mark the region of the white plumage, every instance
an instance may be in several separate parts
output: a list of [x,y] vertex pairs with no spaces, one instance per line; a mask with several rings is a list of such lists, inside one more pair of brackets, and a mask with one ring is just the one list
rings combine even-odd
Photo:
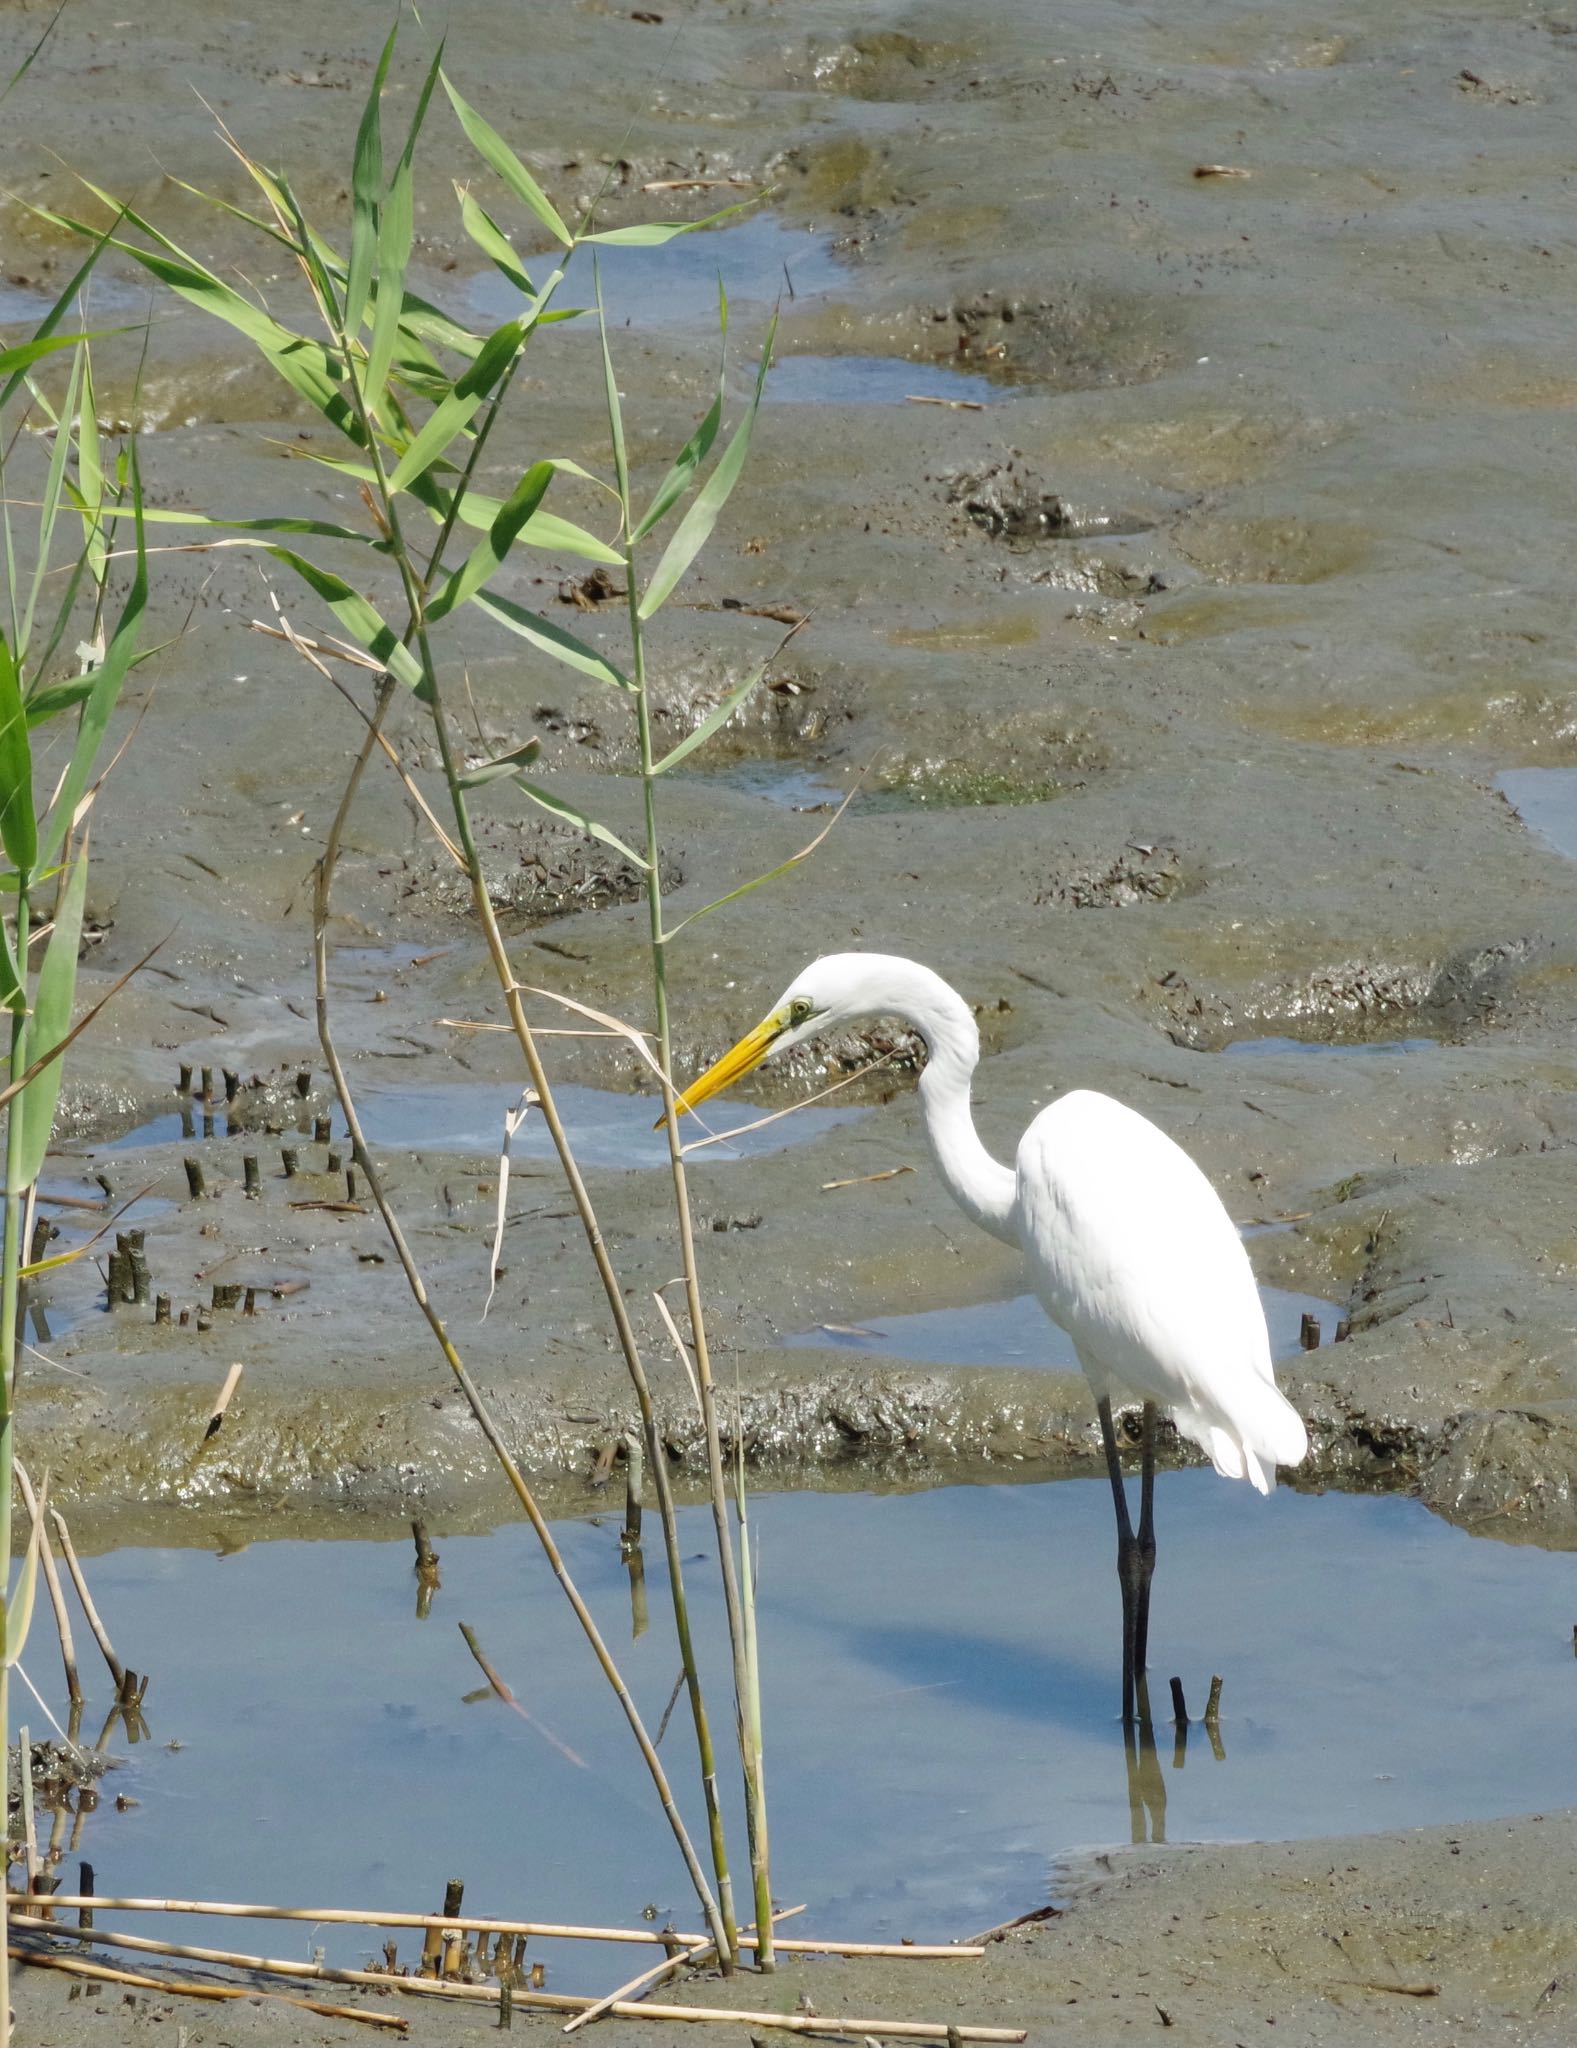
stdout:
[[1070,1336],[1096,1395],[1128,1395],[1157,1403],[1225,1478],[1247,1478],[1263,1495],[1273,1489],[1276,1464],[1298,1464],[1308,1447],[1303,1421],[1275,1387],[1267,1329],[1253,1272],[1238,1234],[1208,1179],[1182,1149],[1143,1116],[1105,1095],[1079,1089],[1058,1099],[1035,1118],[1018,1146],[1015,1219],[1035,1288],[1048,1312]]
[[[1036,1290],[1049,1315],[1069,1334],[1096,1396],[1119,1522],[1119,1563],[1124,1595],[1124,1713],[1132,1712],[1135,1677],[1143,1675],[1154,1546],[1151,1513],[1154,1411],[1163,1411],[1224,1477],[1243,1478],[1268,1495],[1278,1465],[1296,1465],[1308,1449],[1304,1423],[1275,1385],[1266,1323],[1252,1270],[1236,1229],[1207,1177],[1175,1142],[1137,1112],[1106,1095],[1078,1089],[1052,1102],[1029,1124],[1011,1170],[988,1154],[974,1129],[969,1086],[979,1059],[978,1031],[964,1001],[931,970],[895,955],[837,954],[819,959],[797,978],[765,1019],[686,1091],[680,1107],[694,1107],[775,1053],[862,1017],[896,1016],[920,1033],[929,1054],[919,1087],[927,1137],[938,1169],[958,1204],[982,1229],[1022,1248]],[[1110,1405],[1126,1393],[1145,1403],[1143,1505],[1137,1539],[1129,1522]]]

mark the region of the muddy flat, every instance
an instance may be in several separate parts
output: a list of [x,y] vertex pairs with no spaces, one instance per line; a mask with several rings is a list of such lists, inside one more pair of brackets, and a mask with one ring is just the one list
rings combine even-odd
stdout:
[[[859,789],[809,861],[697,923],[671,950],[679,1071],[694,1075],[763,1014],[801,963],[851,945],[924,958],[967,996],[983,1033],[976,1115],[999,1157],[1055,1093],[1093,1086],[1134,1105],[1188,1147],[1241,1225],[1312,1448],[1299,1485],[1403,1493],[1487,1545],[1576,1546],[1577,714],[1567,559],[1573,512],[1569,139],[1577,80],[1577,19],[1504,5],[1074,7],[741,5],[698,13],[467,0],[447,16],[448,64],[568,214],[598,199],[608,226],[757,200],[755,211],[662,249],[602,252],[636,477],[652,489],[715,388],[717,279],[729,296],[735,413],[775,305],[778,343],[743,484],[652,637],[654,703],[677,740],[808,613],[761,692],[663,790],[664,883],[675,922],[806,846]],[[99,806],[83,991],[97,993],[160,939],[158,958],[75,1051],[45,1188],[64,1249],[130,1198],[170,1320],[106,1298],[91,1260],[39,1287],[21,1373],[22,1443],[107,1571],[140,1556],[397,1532],[416,1514],[455,1541],[481,1540],[511,1509],[348,1162],[311,1008],[311,875],[362,724],[264,625],[324,626],[277,562],[234,549],[157,555],[151,616],[168,648],[134,676],[116,739],[142,721]],[[969,1231],[929,1166],[907,1043],[890,1033],[768,1070],[707,1113],[723,1135],[888,1055],[838,1096],[693,1154],[703,1281],[758,1488],[860,1497],[1100,1475],[1090,1392],[1004,1249]],[[1062,1916],[995,1945],[970,1980],[967,2017],[1098,2036],[1129,2020],[1217,2039],[1275,2018],[1280,2041],[1561,2037],[1568,1782],[1513,1789],[1487,1818],[1447,1777],[1427,1814],[1218,1822],[1215,1835],[1343,1835],[1340,1841],[1126,1850],[1109,1873],[1067,1859],[1124,1828],[1050,1823],[1025,1852]],[[331,939],[334,1024],[375,1147],[430,1285],[545,1507],[577,1529],[608,1500],[590,1481],[635,1414],[576,1218],[534,1120],[516,1147],[500,1276],[485,1321],[500,1132],[518,1072],[464,883],[396,776],[370,776],[351,823]],[[187,185],[250,204],[216,113],[338,227],[380,27],[358,11],[274,6],[243,22],[176,0],[144,19],[83,0],[5,107],[0,337],[29,332],[76,259],[27,204],[101,219],[76,170],[281,306],[294,280]],[[118,257],[95,283],[94,324],[140,327],[101,344],[105,423],[138,430],[151,503],[226,514],[357,515],[346,480],[298,459],[316,430],[231,331],[158,298]],[[522,983],[651,1024],[639,877],[606,846],[502,795],[479,810],[484,868]],[[544,1040],[653,1378],[679,1495],[699,1497],[702,1436],[651,1296],[676,1272],[651,1079],[624,1040]],[[627,838],[640,827],[634,724],[617,692],[468,626],[454,658],[479,759],[537,740],[559,793]],[[607,467],[596,342],[571,321],[535,345],[481,487],[502,494],[541,452]],[[510,310],[462,226],[452,184],[475,166],[447,110],[424,139],[413,273],[427,294],[481,328]],[[179,2024],[194,2044],[295,2027],[274,2012],[92,2008],[27,1976],[30,2039]],[[518,595],[615,661],[626,647],[623,597],[544,550]],[[416,786],[442,796],[429,723],[407,702],[389,734]],[[414,99],[423,55],[414,29],[391,77],[391,121]],[[607,530],[596,489],[565,480],[564,514]],[[899,1970],[837,1974],[893,2012]],[[27,6],[0,14],[18,58],[45,19]],[[205,1418],[235,1361],[242,1389],[212,1442]],[[1555,1650],[1571,1621],[1526,1595]],[[487,2021],[422,2011],[429,2032]]]

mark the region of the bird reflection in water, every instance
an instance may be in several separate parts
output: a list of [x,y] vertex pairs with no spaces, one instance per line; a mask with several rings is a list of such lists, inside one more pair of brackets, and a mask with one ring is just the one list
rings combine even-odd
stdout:
[[[1166,1839],[1167,1790],[1165,1776],[1157,1746],[1147,1683],[1141,1676],[1137,1684],[1136,1717],[1124,1721],[1124,1741],[1132,1843],[1165,1843]],[[1179,1679],[1170,1681],[1174,1711],[1171,1768],[1179,1772],[1185,1767],[1191,1727]],[[1221,1679],[1212,1679],[1209,1703],[1201,1723],[1216,1763],[1227,1760],[1218,1720]]]

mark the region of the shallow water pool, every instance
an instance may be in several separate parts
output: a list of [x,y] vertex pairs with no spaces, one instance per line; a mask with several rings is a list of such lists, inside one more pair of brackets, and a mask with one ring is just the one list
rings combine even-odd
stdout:
[[[1111,1509],[1105,1479],[882,1496],[787,1494],[754,1499],[776,1893],[809,1905],[795,1932],[852,1937],[959,1937],[1044,1901],[1070,1851],[1138,1839],[1284,1838],[1482,1817],[1569,1802],[1577,1793],[1570,1559],[1472,1538],[1402,1498],[1271,1496],[1191,1471],[1160,1476],[1152,1670],[1159,1706],[1176,1671],[1197,1715],[1214,1672],[1224,1676],[1220,1758],[1197,1724],[1179,1756],[1170,1722],[1130,1760],[1116,1714],[1119,1646]],[[90,1563],[94,1593],[123,1656],[149,1673],[148,1728],[83,1832],[101,1893],[236,1897],[315,1905],[430,1907],[457,1874],[476,1913],[637,1925],[648,1905],[687,1929],[698,1916],[619,1713],[527,1531],[436,1540],[443,1585],[419,1621],[408,1537],[384,1542],[274,1542],[220,1557],[197,1550],[127,1550]],[[644,1567],[650,1625],[632,1642],[631,1573],[618,1554],[617,1514],[559,1525],[561,1545],[655,1731],[677,1674],[658,1531],[649,1530]],[[226,1945],[355,1963],[378,1944],[359,1930],[243,1923],[225,1928]],[[705,1513],[685,1511],[681,1541],[709,1668],[721,1650]],[[633,1973],[628,1954],[535,1944],[555,1989],[600,1988]],[[681,1705],[662,1749],[692,1818],[692,1737]],[[456,1626],[467,1622],[530,1719],[488,1692]]]
[[[875,1317],[862,1324],[823,1323],[782,1340],[788,1348],[833,1347],[939,1365],[1008,1366],[1079,1370],[1071,1338],[1047,1316],[1035,1294],[1026,1293],[1008,1300]],[[1299,1349],[1304,1315],[1315,1317],[1328,1341],[1342,1312],[1335,1302],[1262,1284],[1260,1290],[1274,1357],[1288,1357]]]
[[[732,310],[819,295],[846,281],[847,274],[832,251],[830,236],[788,226],[769,212],[756,211],[718,228],[683,234],[655,248],[613,247],[596,252],[609,328],[704,325],[716,330],[720,278]],[[519,313],[520,295],[499,272],[489,270],[471,279],[466,296],[470,308],[482,317],[500,322]],[[558,308],[595,305],[590,248],[573,257],[553,303]],[[552,269],[552,259],[540,257],[529,264],[532,281],[540,289]],[[594,315],[560,330],[595,332]],[[738,194],[721,194],[721,205],[732,203]],[[760,344],[747,338],[744,348]]]
[[[368,1144],[375,1149],[467,1153],[497,1157],[501,1146],[505,1114],[517,1108],[521,1092],[514,1084],[456,1083],[420,1087],[363,1089],[357,1102]],[[654,1095],[617,1093],[564,1083],[554,1091],[561,1117],[583,1167],[655,1169],[669,1164],[666,1135],[652,1126],[661,1106]],[[696,1162],[730,1161],[776,1152],[869,1113],[861,1107],[813,1105],[722,1142],[721,1134],[756,1121],[759,1113],[747,1109],[689,1119]],[[203,1121],[188,1102],[98,1148],[111,1152],[192,1141]],[[556,1157],[541,1114],[531,1114],[512,1143],[515,1160]],[[280,1142],[255,1129],[230,1131],[222,1111],[212,1120],[221,1135],[255,1140],[257,1149]],[[345,1122],[336,1106],[332,1116],[333,1143],[345,1144]],[[306,1111],[298,1122],[297,1136],[311,1131],[314,1115]],[[721,1141],[699,1145],[699,1139],[716,1132]]]
[[1577,767],[1549,767],[1508,771],[1497,777],[1496,784],[1526,826],[1557,851],[1570,858],[1577,858]]

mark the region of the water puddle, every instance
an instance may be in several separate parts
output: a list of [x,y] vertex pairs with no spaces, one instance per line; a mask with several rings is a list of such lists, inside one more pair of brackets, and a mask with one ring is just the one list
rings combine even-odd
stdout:
[[[1136,1839],[1295,1838],[1497,1816],[1571,1802],[1577,1679],[1570,1652],[1570,1558],[1470,1537],[1402,1498],[1273,1496],[1194,1472],[1160,1476],[1153,1669],[1160,1693],[1176,1671],[1197,1715],[1213,1672],[1225,1677],[1219,1756],[1197,1724],[1175,1748],[1170,1722],[1129,1758],[1115,1711],[1120,1639],[1106,1479],[899,1495],[779,1495],[755,1500],[775,1892],[809,1907],[793,1932],[852,1938],[955,1938],[1041,1903],[1066,1853]],[[460,1874],[470,1911],[608,1925],[695,1924],[697,1912],[623,1722],[528,1532],[513,1525],[486,1537],[436,1538],[443,1584],[418,1620],[409,1541],[261,1544],[229,1555],[150,1548],[92,1560],[91,1586],[116,1644],[152,1680],[140,1732],[70,1853],[92,1859],[100,1892],[423,1909]],[[654,1731],[678,1671],[656,1531],[634,1589],[613,1516],[559,1525],[559,1541]],[[357,1965],[383,1938],[354,1928],[228,1922],[222,1935],[179,1935],[175,1921],[117,1915],[136,1931]],[[552,1990],[600,1990],[633,1973],[629,1952],[532,1942]],[[697,1562],[689,1581],[704,1663],[717,1684],[724,1655],[713,1577]],[[692,1739],[681,1706],[662,1747],[693,1826]],[[485,1686],[456,1625],[464,1621],[519,1702],[514,1712]],[[706,1511],[687,1510],[680,1538],[687,1557],[707,1542]],[[948,1995],[929,1977],[919,2006]]]
[[1504,772],[1496,778],[1496,786],[1528,828],[1565,857],[1577,859],[1577,767],[1525,768]]
[[[1025,1293],[1009,1300],[876,1317],[862,1325],[828,1322],[781,1340],[787,1348],[838,1348],[870,1355],[892,1356],[922,1364],[1080,1369],[1071,1339],[1047,1316],[1035,1294]],[[1318,1320],[1324,1341],[1330,1341],[1342,1312],[1334,1302],[1269,1286],[1259,1288],[1275,1358],[1287,1357],[1298,1351],[1305,1314]]]
[[[822,294],[846,282],[846,273],[834,255],[829,236],[788,227],[770,213],[757,212],[729,226],[681,236],[658,248],[606,247],[598,252],[604,303],[610,328],[717,324],[719,276],[726,290],[731,310],[744,305],[767,306]],[[495,324],[513,316],[521,304],[518,292],[499,273],[490,269],[472,279],[466,289],[466,304],[473,313]],[[595,305],[591,252],[584,249],[571,260],[554,302],[560,308]],[[542,256],[527,264],[532,280],[539,288],[551,270],[551,260]],[[590,329],[595,323],[585,319],[572,325]]]
[[917,399],[984,404],[1002,398],[1005,387],[978,373],[952,369],[942,364],[917,362],[900,357],[842,355],[779,355],[766,388],[768,402],[839,404],[865,403],[895,404]]
[[1223,1053],[1237,1055],[1265,1055],[1310,1054],[1333,1056],[1394,1056],[1432,1049],[1437,1041],[1426,1038],[1410,1038],[1401,1040],[1345,1043],[1340,1044],[1278,1036],[1231,1041],[1222,1048]]
[[820,778],[814,769],[786,760],[751,758],[708,772],[698,780],[795,810],[817,811],[840,802],[847,791]]
[[[512,1084],[456,1083],[430,1086],[363,1090],[358,1104],[369,1145],[378,1149],[498,1155],[506,1113],[517,1107],[521,1091]],[[668,1164],[667,1136],[651,1127],[659,1106],[654,1096],[616,1093],[567,1084],[555,1091],[561,1116],[582,1166],[594,1168],[655,1168]],[[701,1163],[761,1156],[799,1144],[868,1113],[864,1108],[814,1105],[726,1141],[704,1145],[692,1155]],[[198,1135],[261,1138],[255,1126],[232,1126],[227,1116],[205,1116],[188,1101],[98,1148],[109,1153],[190,1142]],[[511,1155],[517,1161],[557,1157],[544,1121],[534,1114],[515,1137]],[[706,1117],[704,1132],[696,1118],[695,1138],[752,1121],[749,1112]],[[345,1139],[345,1122],[336,1107],[332,1119],[333,1143]],[[309,1111],[298,1119],[298,1133],[310,1134],[314,1119]]]

